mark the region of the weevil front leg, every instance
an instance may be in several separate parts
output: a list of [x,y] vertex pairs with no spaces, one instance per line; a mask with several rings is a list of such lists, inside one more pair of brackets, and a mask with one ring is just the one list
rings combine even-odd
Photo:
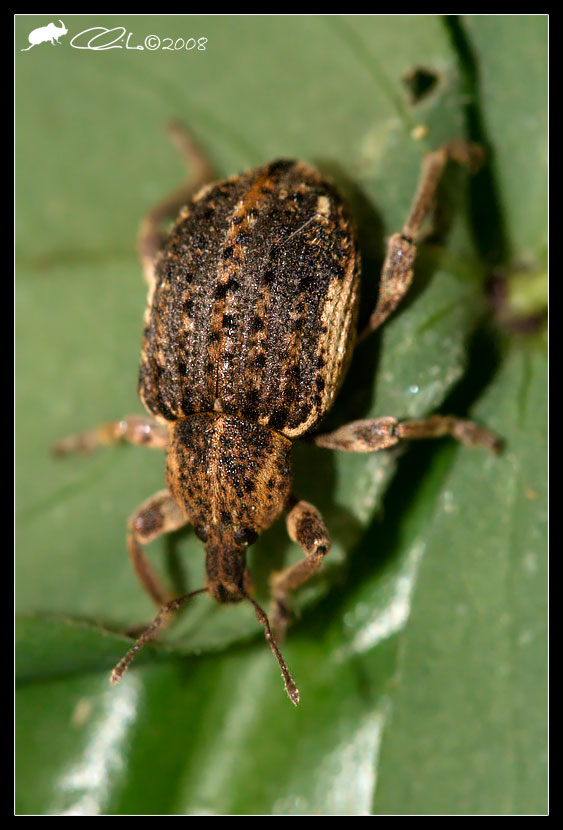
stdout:
[[101,446],[125,442],[150,448],[167,449],[169,438],[168,427],[151,416],[131,415],[118,420],[106,423],[96,428],[66,437],[58,442],[53,447],[53,453],[58,456],[63,456],[73,453],[86,454]]
[[482,446],[495,453],[501,450],[501,441],[496,434],[471,421],[458,418],[454,416],[433,415],[425,419],[399,421],[392,417],[387,417],[354,421],[332,432],[313,437],[314,443],[325,448],[355,452],[373,452],[393,446],[403,439],[423,439],[450,436],[470,447]]
[[331,547],[331,539],[320,512],[310,503],[303,501],[297,501],[287,514],[286,521],[287,530],[291,539],[299,545],[305,554],[305,558],[283,570],[273,574],[270,581],[273,607],[271,617],[272,627],[278,640],[282,641],[290,618],[288,603],[289,594],[309,579],[319,567]]
[[147,213],[140,225],[138,237],[138,248],[146,279],[151,292],[154,286],[156,260],[163,241],[162,223],[169,218],[176,218],[176,214],[195,194],[204,185],[214,180],[215,176],[213,169],[206,156],[185,128],[180,124],[173,122],[167,126],[170,136],[187,165],[191,175],[184,184],[170,194]]
[[164,588],[146,555],[144,546],[160,536],[178,529],[186,525],[188,520],[185,514],[172,498],[166,489],[157,493],[145,501],[134,513],[128,521],[127,547],[132,565],[142,586],[158,606],[163,606],[172,600],[172,594]]
[[358,335],[358,343],[378,328],[395,309],[407,291],[412,281],[414,260],[416,255],[416,240],[423,221],[432,210],[437,189],[444,169],[449,161],[455,161],[473,170],[478,168],[483,158],[483,149],[476,145],[457,140],[449,143],[425,156],[418,186],[407,220],[401,232],[391,236],[388,242],[386,256],[381,272],[378,301],[365,329]]

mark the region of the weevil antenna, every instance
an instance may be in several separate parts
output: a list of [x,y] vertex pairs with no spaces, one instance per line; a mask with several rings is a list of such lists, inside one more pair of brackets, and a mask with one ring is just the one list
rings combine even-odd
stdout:
[[134,645],[118,663],[113,670],[110,677],[110,682],[113,686],[119,682],[137,653],[146,642],[154,638],[159,630],[164,624],[171,614],[175,612],[189,600],[194,597],[202,593],[207,592],[207,588],[202,588],[172,600],[163,606],[153,621],[145,630],[138,639]]
[[286,690],[289,697],[293,704],[297,706],[299,702],[299,691],[292,677],[274,638],[267,615],[254,599],[253,599],[246,593],[246,597],[254,607],[257,619],[265,628],[265,637],[280,666]]

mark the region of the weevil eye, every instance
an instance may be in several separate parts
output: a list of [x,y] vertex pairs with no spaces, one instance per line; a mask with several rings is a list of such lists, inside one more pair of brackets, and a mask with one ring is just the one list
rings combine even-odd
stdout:
[[258,537],[258,535],[255,531],[250,528],[241,528],[235,531],[234,538],[236,543],[241,545],[245,544],[250,545],[254,543]]
[[208,529],[203,526],[199,526],[194,528],[195,535],[203,542],[207,542],[209,533],[208,534]]

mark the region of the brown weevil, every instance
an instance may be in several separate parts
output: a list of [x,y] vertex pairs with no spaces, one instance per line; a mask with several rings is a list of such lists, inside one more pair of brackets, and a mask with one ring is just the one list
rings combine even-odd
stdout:
[[[129,521],[127,543],[132,564],[143,587],[162,610],[112,672],[111,680],[118,683],[138,649],[156,634],[170,615],[190,598],[205,591],[220,603],[250,601],[280,666],[289,698],[297,705],[300,694],[277,647],[289,620],[288,596],[316,571],[330,547],[330,537],[318,509],[292,494],[291,449],[293,440],[307,436],[320,447],[366,453],[390,447],[400,441],[449,435],[471,446],[482,445],[496,452],[500,444],[493,433],[458,417],[434,415],[426,419],[401,421],[391,416],[355,421],[325,435],[314,432],[334,401],[358,338],[356,328],[361,268],[356,233],[336,188],[314,168],[302,162],[280,160],[211,185],[212,169],[184,129],[173,124],[170,131],[192,170],[192,181],[154,208],[141,223],[139,249],[148,286],[139,383],[140,397],[150,416],[130,416],[58,442],[55,452],[88,451],[99,445],[122,441],[167,450],[166,487],[140,506]],[[377,329],[394,310],[411,283],[418,231],[432,205],[442,171],[450,159],[471,167],[480,157],[479,147],[454,140],[425,156],[419,185],[403,230],[388,239],[377,304],[360,339]],[[206,583],[202,589],[171,600],[143,551],[147,542],[190,523],[206,547]],[[272,605],[270,619],[252,597],[251,581],[246,566],[246,548],[285,511],[289,537],[303,549],[304,559],[271,577]],[[163,221],[181,211],[169,233],[161,232]]]

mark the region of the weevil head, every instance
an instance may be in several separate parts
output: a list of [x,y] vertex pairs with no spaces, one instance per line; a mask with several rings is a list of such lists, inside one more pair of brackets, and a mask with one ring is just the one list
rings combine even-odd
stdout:
[[269,527],[286,507],[291,489],[291,442],[286,437],[265,427],[230,415],[208,413],[193,415],[173,423],[167,461],[167,485],[176,502],[184,509],[198,536],[206,545],[207,590],[220,602],[241,600],[247,596],[246,549],[262,531]]

